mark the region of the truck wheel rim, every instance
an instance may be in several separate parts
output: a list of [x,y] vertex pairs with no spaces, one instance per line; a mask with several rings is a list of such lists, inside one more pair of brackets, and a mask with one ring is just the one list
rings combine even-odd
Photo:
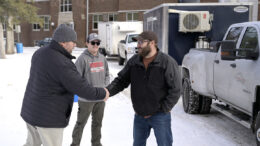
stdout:
[[260,141],[260,129],[259,127],[256,133],[256,136],[259,143]]

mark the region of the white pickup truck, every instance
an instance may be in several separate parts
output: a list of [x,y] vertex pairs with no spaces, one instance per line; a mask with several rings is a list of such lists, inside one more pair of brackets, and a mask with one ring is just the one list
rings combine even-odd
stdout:
[[119,56],[118,60],[119,65],[123,65],[124,63],[125,62],[135,54],[137,50],[136,51],[137,43],[138,42],[135,42],[131,39],[134,37],[138,36],[138,33],[127,33],[125,39],[120,41],[118,44],[118,58]]
[[[236,121],[247,127],[252,129],[255,133],[257,145],[260,146],[260,60],[259,56],[260,32],[260,22],[248,22],[235,24],[230,26],[221,42],[212,42],[210,47],[206,49],[199,49],[201,48],[192,49],[185,56],[182,65],[183,97],[183,107],[185,112],[193,114],[202,114],[209,113],[211,108],[217,110]],[[216,100],[212,104],[212,99]]]

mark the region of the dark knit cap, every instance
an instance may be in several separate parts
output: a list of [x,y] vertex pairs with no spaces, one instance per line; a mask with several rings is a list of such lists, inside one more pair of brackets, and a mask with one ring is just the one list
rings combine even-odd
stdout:
[[52,36],[53,40],[55,40],[57,42],[69,42],[71,41],[76,42],[77,38],[77,35],[75,31],[70,27],[65,24],[60,24],[56,29],[53,34],[53,38]]
[[153,32],[151,31],[145,31],[143,32],[139,35],[137,37],[133,37],[132,40],[135,41],[142,40],[140,41],[144,40],[155,41],[156,44],[158,41],[157,35]]

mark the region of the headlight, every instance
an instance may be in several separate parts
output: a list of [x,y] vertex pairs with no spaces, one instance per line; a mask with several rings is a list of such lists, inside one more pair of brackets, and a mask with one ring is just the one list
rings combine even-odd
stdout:
[[135,48],[134,47],[131,47],[127,48],[127,53],[130,54],[134,54],[135,52]]

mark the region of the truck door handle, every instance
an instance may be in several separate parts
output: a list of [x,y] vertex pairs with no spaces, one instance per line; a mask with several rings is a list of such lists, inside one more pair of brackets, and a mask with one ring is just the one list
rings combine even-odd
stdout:
[[233,68],[236,68],[236,64],[234,63],[233,63],[229,65]]
[[213,61],[217,64],[219,64],[219,60],[215,60]]

